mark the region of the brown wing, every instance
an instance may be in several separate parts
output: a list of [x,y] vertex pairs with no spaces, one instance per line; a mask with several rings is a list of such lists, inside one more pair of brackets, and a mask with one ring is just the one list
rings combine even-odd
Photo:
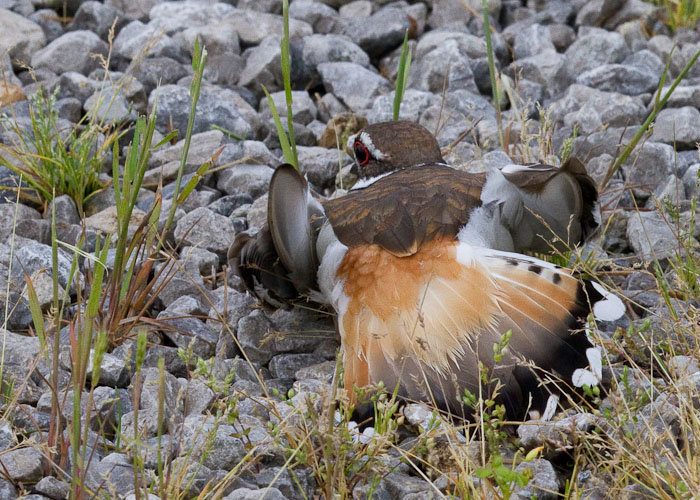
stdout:
[[438,165],[399,171],[381,179],[366,188],[354,191],[343,197],[323,202],[324,209],[336,235],[341,242],[349,247],[365,244],[376,244],[396,256],[414,255],[427,241],[445,237],[452,238],[468,220],[471,209],[481,204],[480,197],[486,174],[473,174]]

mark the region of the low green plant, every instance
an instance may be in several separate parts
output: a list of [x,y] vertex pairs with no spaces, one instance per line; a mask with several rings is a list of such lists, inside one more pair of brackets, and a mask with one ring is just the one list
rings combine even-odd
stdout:
[[[67,130],[61,129],[57,110],[55,106],[58,88],[48,96],[43,88],[30,97],[30,111],[31,129],[26,131],[15,117],[7,116],[2,117],[2,126],[14,136],[12,144],[0,144],[0,163],[22,177],[33,190],[22,189],[23,198],[38,205],[44,205],[56,196],[68,194],[75,202],[81,215],[86,202],[105,187],[99,178],[106,157],[121,133],[120,128],[99,122],[93,113],[89,113],[76,125]],[[16,190],[16,186],[0,186],[0,189]]]
[[681,28],[695,28],[700,20],[700,3],[696,0],[653,0],[653,4],[663,8],[663,15],[662,20],[671,30],[675,31]]

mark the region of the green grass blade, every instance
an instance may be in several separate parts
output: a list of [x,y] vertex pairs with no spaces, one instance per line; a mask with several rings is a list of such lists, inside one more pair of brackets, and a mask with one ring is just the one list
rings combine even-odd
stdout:
[[294,166],[298,171],[298,165],[296,164],[296,160],[288,139],[287,134],[282,125],[280,117],[276,107],[272,98],[265,86],[261,84],[261,86],[267,98],[276,128],[282,151],[286,162]]
[[298,160],[294,133],[293,124],[291,77],[291,65],[289,45],[289,27],[288,4],[288,0],[283,0],[283,17],[284,35],[281,44],[281,65],[287,110],[287,121],[289,137],[289,141],[291,148],[291,155],[294,161],[290,162],[298,171]]
[[[670,88],[664,95],[662,99],[657,104],[644,122],[639,130],[632,139],[612,166],[608,171],[599,189],[603,190],[612,177],[628,158],[641,139],[646,133],[651,124],[656,118],[658,114],[666,104],[677,87],[684,78],[690,69],[695,63],[700,55],[700,50],[698,50],[686,65],[681,72],[676,78]],[[660,94],[661,88],[658,89]]]
[[494,53],[491,37],[491,28],[488,13],[486,0],[482,0],[483,22],[485,36],[487,49],[487,57],[489,70],[489,74],[492,87],[492,97],[494,106],[496,109],[496,116],[500,143],[501,147],[505,149],[505,139],[501,119],[501,96],[500,85],[497,77],[493,53]]
[[408,30],[406,30],[403,43],[398,69],[396,83],[395,97],[393,105],[393,121],[399,120],[400,108],[406,86],[408,74],[410,69],[411,57],[411,50],[408,46]]

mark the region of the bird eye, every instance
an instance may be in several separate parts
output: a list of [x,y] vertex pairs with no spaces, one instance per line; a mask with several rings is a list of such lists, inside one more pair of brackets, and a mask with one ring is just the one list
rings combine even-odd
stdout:
[[370,158],[370,154],[365,145],[358,141],[356,141],[353,147],[354,153],[356,160],[360,166],[364,166],[368,162]]

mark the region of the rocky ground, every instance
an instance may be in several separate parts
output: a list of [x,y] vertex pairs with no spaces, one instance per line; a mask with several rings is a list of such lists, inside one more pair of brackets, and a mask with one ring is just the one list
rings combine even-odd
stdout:
[[[222,274],[227,249],[237,232],[259,228],[265,220],[267,185],[283,157],[262,84],[271,92],[278,107],[284,110],[280,64],[281,0],[194,1],[122,0],[53,2],[42,0],[0,0],[1,111],[26,130],[31,126],[28,98],[43,88],[56,94],[60,128],[71,127],[93,108],[106,123],[130,123],[157,103],[157,138],[187,125],[192,47],[198,36],[209,53],[186,171],[190,175],[221,148],[215,165],[177,213],[172,238],[177,247],[171,279],[163,282],[149,315],[174,328],[152,328],[143,365],[138,421],[145,457],[135,465],[135,445],[118,435],[134,436],[134,339],[125,339],[104,356],[87,441],[94,443],[86,486],[114,499],[124,497],[138,484],[157,483],[158,399],[164,399],[163,459],[172,476],[188,478],[168,486],[172,497],[190,498],[221,483],[220,497],[231,499],[310,499],[324,491],[315,467],[288,460],[295,445],[279,431],[311,397],[329,393],[338,345],[331,319],[307,311],[269,312],[258,309],[234,276]],[[391,119],[394,85],[404,32],[409,31],[413,59],[400,116],[434,130],[450,164],[475,171],[516,161],[554,160],[562,145],[569,144],[599,183],[614,158],[639,128],[656,101],[654,94],[670,57],[666,89],[700,47],[698,30],[682,28],[673,33],[661,19],[662,9],[640,0],[488,1],[496,64],[513,90],[503,98],[502,121],[510,156],[499,146],[497,111],[494,106],[479,2],[450,0],[398,1],[293,0],[289,6],[295,130],[300,167],[320,193],[333,193],[341,154],[325,133],[330,118],[348,111],[372,123]],[[664,337],[663,371],[649,374],[649,345],[637,340],[641,355],[614,352],[612,374],[623,374],[629,392],[673,385],[667,374],[699,385],[700,371],[694,350],[697,328],[684,321],[698,303],[686,294],[667,301],[645,264],[659,258],[659,274],[678,284],[679,228],[685,223],[691,238],[700,232],[689,209],[697,191],[700,131],[700,63],[691,69],[656,120],[653,130],[606,186],[602,197],[608,226],[602,239],[589,244],[585,253],[617,267],[612,280],[632,302],[630,320],[607,328],[611,343],[615,326]],[[70,477],[47,465],[45,442],[50,423],[51,393],[46,382],[49,369],[37,339],[25,336],[33,323],[23,279],[51,267],[51,211],[7,201],[0,205],[0,264],[5,318],[4,373],[15,380],[0,429],[0,498],[66,498]],[[614,470],[588,462],[576,469],[559,454],[592,428],[605,428],[604,411],[571,413],[554,424],[520,426],[518,436],[525,451],[544,445],[542,457],[517,466],[533,470],[533,480],[514,489],[516,498],[556,498],[563,489],[585,498],[649,498],[669,494],[642,479],[621,481]],[[678,393],[659,389],[638,406],[626,429],[634,435],[669,438],[652,451],[682,477],[678,456],[692,452],[680,414],[684,405]],[[382,456],[383,477],[376,485],[361,478],[354,485],[354,498],[438,498],[452,491],[447,475],[423,475],[398,459],[397,446]],[[114,231],[114,196],[109,189],[89,201],[83,221],[69,196],[55,200],[58,238],[74,245],[85,224],[89,247],[98,231]],[[156,150],[149,160],[138,208],[149,211],[159,179],[166,200],[172,197],[182,142]],[[70,387],[70,334],[61,330],[60,385]],[[425,408],[406,409],[406,425],[421,428],[430,417]],[[62,287],[67,287],[72,255],[62,248],[58,264]],[[417,431],[400,430],[395,442],[402,445],[416,439]],[[5,121],[0,143],[10,146],[17,137]],[[2,166],[0,184],[13,185],[17,176]],[[72,420],[72,388],[63,415]],[[613,396],[603,399],[602,408],[617,409]],[[52,291],[41,301],[48,314]],[[158,359],[164,359],[165,375],[159,376]],[[105,176],[112,173],[110,156],[105,163]],[[112,105],[98,103],[107,94]]]

